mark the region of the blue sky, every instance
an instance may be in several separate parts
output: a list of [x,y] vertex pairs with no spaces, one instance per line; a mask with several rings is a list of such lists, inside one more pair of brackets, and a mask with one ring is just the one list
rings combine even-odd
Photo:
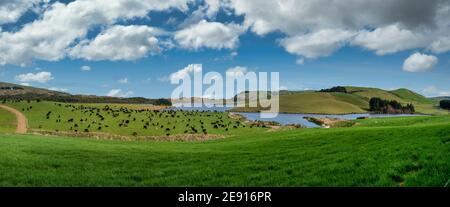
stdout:
[[[432,6],[430,11],[435,11],[432,22],[417,20],[422,26],[409,26],[412,21],[406,10],[403,19],[382,20],[377,16],[368,16],[367,21],[351,23],[352,27],[347,26],[331,27],[342,22],[333,22],[336,17],[320,22],[289,22],[283,12],[274,12],[269,20],[262,14],[254,11],[269,5],[248,1],[246,6],[232,1],[196,1],[190,2],[174,0],[174,5],[155,9],[160,1],[151,1],[143,16],[140,9],[135,10],[137,16],[127,17],[119,11],[83,11],[84,0],[78,0],[79,13],[100,15],[119,13],[114,18],[86,26],[86,33],[82,34],[84,30],[73,30],[74,35],[59,34],[55,31],[68,29],[67,33],[72,33],[71,28],[90,23],[89,16],[50,16],[51,11],[68,12],[68,8],[75,5],[76,1],[65,1],[57,8],[54,3],[36,0],[33,4],[21,5],[19,0],[15,7],[8,7],[7,3],[0,3],[0,7],[15,9],[21,8],[16,18],[5,18],[0,12],[0,81],[9,82],[66,91],[75,94],[111,95],[112,90],[121,90],[116,96],[169,97],[175,86],[168,81],[169,76],[191,64],[203,64],[203,72],[214,71],[224,73],[229,69],[238,66],[257,72],[280,72],[281,87],[293,90],[318,89],[339,85],[349,85],[375,87],[386,89],[408,88],[428,96],[450,95],[450,45],[449,20],[440,21],[448,15]],[[48,27],[25,28],[37,23],[51,20],[52,30],[42,36],[33,36],[29,33],[47,31]],[[300,20],[305,11],[300,8],[306,4],[285,5],[297,9],[292,11]],[[100,35],[118,32],[110,41],[100,42]],[[145,48],[141,54],[133,54],[148,37],[158,43],[144,42]],[[41,81],[36,75],[47,71],[51,77]],[[135,40],[124,39],[121,33],[129,32]],[[24,42],[21,49],[13,42],[17,39]],[[73,25],[55,25],[55,22],[73,22]],[[439,26],[429,26],[434,29],[421,29],[425,25],[435,23]],[[126,44],[132,53],[121,54]],[[94,1],[93,5],[101,7],[105,1]],[[202,15],[194,16],[200,7],[204,8]],[[212,2],[219,3],[219,10],[214,10]],[[123,3],[140,4],[132,0],[123,0]],[[82,66],[89,66],[91,71],[81,71]],[[447,1],[435,1],[441,6]],[[185,30],[184,36],[176,34]],[[205,27],[197,27],[203,21]],[[82,49],[74,51],[78,44]],[[429,31],[435,36],[431,39]],[[263,27],[257,22],[264,22]],[[126,83],[118,81],[127,79]],[[60,21],[56,18],[67,18]],[[190,37],[196,34],[201,36]]]

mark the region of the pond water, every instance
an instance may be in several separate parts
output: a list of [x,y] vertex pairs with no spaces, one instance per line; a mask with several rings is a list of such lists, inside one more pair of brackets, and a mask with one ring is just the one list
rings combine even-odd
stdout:
[[[277,122],[283,125],[292,124],[299,124],[306,127],[311,128],[316,128],[320,126],[305,119],[304,117],[310,117],[325,118],[325,117],[342,119],[347,120],[354,120],[360,117],[367,117],[371,118],[382,117],[393,117],[416,116],[421,116],[416,114],[371,114],[367,113],[357,114],[345,114],[341,115],[323,114],[284,114],[280,113],[276,118],[262,119],[259,113],[235,112],[233,113],[239,114],[245,117],[249,120],[254,121],[272,121]],[[224,112],[232,108],[231,106],[217,106],[217,105],[210,107],[202,106],[200,103],[200,105],[185,107],[187,106],[176,105],[170,109],[175,110],[184,110],[189,111],[193,110],[206,111],[213,111]]]
[[342,115],[320,114],[279,114],[277,117],[269,119],[264,119],[260,118],[260,113],[236,113],[243,115],[248,119],[254,121],[260,120],[261,121],[274,121],[279,123],[283,125],[292,124],[299,124],[309,128],[313,128],[322,127],[318,125],[305,119],[304,117],[308,117],[325,118],[325,117],[342,119],[347,120],[354,120],[360,117],[368,117],[372,118],[379,117],[391,117],[414,116],[419,116],[414,114],[367,114],[369,113],[363,114],[346,114]]

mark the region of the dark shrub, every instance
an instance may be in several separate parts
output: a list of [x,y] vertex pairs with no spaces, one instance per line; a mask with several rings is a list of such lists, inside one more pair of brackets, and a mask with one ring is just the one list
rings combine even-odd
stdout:
[[337,86],[335,87],[334,87],[327,89],[323,89],[318,92],[334,92],[347,93],[347,91],[345,87]]
[[450,110],[450,100],[441,100],[440,103],[440,107],[444,109]]

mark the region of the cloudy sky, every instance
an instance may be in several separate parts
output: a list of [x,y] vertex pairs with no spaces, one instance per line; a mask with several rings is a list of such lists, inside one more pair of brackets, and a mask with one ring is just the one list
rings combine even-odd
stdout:
[[293,90],[318,89],[338,85],[352,85],[378,87],[386,89],[409,88],[428,96],[450,95],[450,0],[338,0],[113,0],[86,0],[64,1],[42,0],[9,0],[0,2],[0,81],[12,82],[74,93],[119,96],[169,97],[175,86],[170,85],[170,78],[183,72],[189,64],[202,64],[204,73],[210,71],[243,73],[247,71],[264,72],[280,72],[281,87]]

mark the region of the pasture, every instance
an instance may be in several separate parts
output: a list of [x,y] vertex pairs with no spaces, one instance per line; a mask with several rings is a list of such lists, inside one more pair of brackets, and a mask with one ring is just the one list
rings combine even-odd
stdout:
[[22,112],[27,117],[31,131],[38,132],[69,132],[77,134],[89,133],[123,135],[124,136],[167,136],[185,134],[218,135],[231,135],[245,131],[249,131],[251,127],[246,126],[243,122],[229,118],[227,113],[221,112],[184,111],[170,110],[158,110],[162,108],[145,105],[109,104],[75,104],[52,102],[21,101],[19,102],[8,102],[5,104],[13,107]]
[[[0,134],[0,167],[0,186],[398,186],[444,186],[450,178],[450,125],[448,116],[432,116],[428,117],[405,117],[401,120],[388,118],[363,120],[358,127],[323,129],[301,129],[271,132],[256,130],[224,139],[196,142],[134,141],[117,141],[73,138],[69,137]],[[378,125],[378,123],[390,123],[385,125]]]
[[11,133],[15,132],[17,124],[15,115],[9,112],[4,109],[0,108],[0,133]]

